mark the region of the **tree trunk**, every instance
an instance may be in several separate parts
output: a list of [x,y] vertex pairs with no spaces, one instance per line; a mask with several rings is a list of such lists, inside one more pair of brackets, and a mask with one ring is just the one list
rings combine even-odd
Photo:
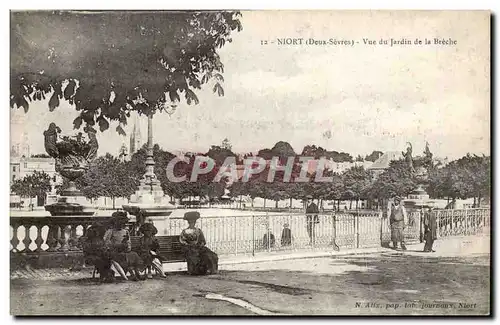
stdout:
[[112,197],[112,201],[113,209],[115,209],[115,197]]
[[352,208],[352,200],[350,200],[349,209],[350,211]]
[[359,200],[357,198],[356,201],[356,210],[360,209],[359,208],[358,204]]
[[481,195],[478,195],[478,199],[477,206],[479,209],[481,205]]
[[473,204],[473,208],[476,208],[476,204],[477,204],[476,200],[476,196],[474,196],[473,201],[474,199]]
[[264,209],[266,206],[266,198],[264,198]]
[[289,208],[292,209],[292,199],[290,196],[289,201]]
[[275,200],[275,207],[277,210],[278,206],[278,200]]
[[341,211],[340,210],[340,204],[341,200],[339,199],[337,202],[337,210]]

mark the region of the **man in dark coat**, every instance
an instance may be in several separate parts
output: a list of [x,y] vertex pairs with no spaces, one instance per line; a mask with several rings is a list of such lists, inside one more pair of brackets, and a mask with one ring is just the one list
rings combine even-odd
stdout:
[[316,239],[315,228],[315,223],[319,223],[319,219],[318,215],[319,211],[318,206],[313,202],[312,197],[313,196],[308,196],[307,199],[308,204],[306,210],[307,231],[310,239],[310,244],[314,244]]
[[437,224],[436,215],[437,214],[433,213],[433,208],[429,208],[424,214],[424,221],[423,219],[424,227],[424,237],[425,241],[424,252],[435,252],[433,249],[433,244],[434,242],[437,238]]

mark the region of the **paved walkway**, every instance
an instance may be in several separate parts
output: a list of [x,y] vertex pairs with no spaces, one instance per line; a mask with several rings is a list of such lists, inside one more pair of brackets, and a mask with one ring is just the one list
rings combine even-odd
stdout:
[[[253,269],[250,264],[291,260],[328,257],[352,255],[363,255],[377,253],[394,253],[394,250],[380,247],[374,248],[344,249],[339,251],[327,250],[314,250],[294,252],[282,252],[260,253],[255,256],[242,255],[240,256],[221,256],[219,263],[221,270],[247,269]],[[436,241],[434,246],[436,253],[422,253],[423,244],[408,245],[408,250],[401,254],[410,255],[417,255],[439,257],[463,256],[490,253],[490,236],[472,236],[470,237],[452,237]],[[61,269],[34,269],[30,268],[11,272],[11,279],[44,279],[51,280],[73,278],[87,278],[92,276],[93,267],[87,267],[79,270]],[[185,263],[165,263],[164,268],[165,272],[181,272],[187,270]]]
[[[383,249],[333,253],[329,252],[304,252],[287,255],[290,259],[275,260],[276,256],[260,255],[251,259],[223,259],[219,274],[207,276],[190,276],[183,272],[170,272],[166,279],[158,278],[139,282],[119,280],[111,284],[102,284],[90,280],[90,270],[71,272],[60,270],[32,270],[26,273],[23,278],[11,279],[11,313],[17,315],[236,315],[457,315],[487,315],[490,310],[490,261],[488,237],[442,239],[435,244],[436,253],[421,253],[422,245],[410,245],[405,252]],[[184,265],[165,264],[172,271],[182,270]]]

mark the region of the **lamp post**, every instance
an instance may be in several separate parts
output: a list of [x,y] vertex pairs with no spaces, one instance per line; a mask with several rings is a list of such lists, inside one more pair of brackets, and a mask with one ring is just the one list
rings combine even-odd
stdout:
[[156,176],[154,172],[154,165],[155,167],[153,148],[153,127],[152,123],[153,119],[153,113],[148,114],[148,128],[147,151],[147,157],[145,163],[146,167],[146,171],[141,181],[141,188],[145,191],[149,190],[150,193],[154,195],[155,193],[160,194],[163,196],[163,192],[161,188],[161,185]]
[[123,209],[136,217],[140,215],[141,217],[136,220],[140,222],[146,221],[142,217],[150,218],[148,220],[165,220],[166,217],[171,214],[174,207],[165,201],[164,193],[161,187],[161,184],[154,171],[155,161],[154,162],[153,143],[153,112],[148,114],[148,122],[147,155],[145,163],[146,167],[145,173],[140,181],[140,184],[138,189],[131,199],[129,204],[123,205]]

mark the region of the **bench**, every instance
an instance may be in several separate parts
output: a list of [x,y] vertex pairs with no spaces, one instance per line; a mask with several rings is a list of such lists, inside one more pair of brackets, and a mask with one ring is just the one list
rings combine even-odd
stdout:
[[[160,246],[158,254],[167,260],[162,262],[170,263],[181,262],[185,262],[184,254],[182,253],[181,246],[178,235],[174,236],[156,236]],[[131,241],[132,251],[136,251],[139,247],[140,241],[141,236],[131,236]]]
[[[166,263],[185,262],[185,258],[183,252],[182,254],[181,245],[178,238],[181,236],[156,236],[160,247],[158,253],[161,256],[165,259],[161,262]],[[130,236],[132,251],[136,251],[139,249],[141,236]],[[97,270],[95,267],[92,274],[92,278],[96,278],[95,277]]]

